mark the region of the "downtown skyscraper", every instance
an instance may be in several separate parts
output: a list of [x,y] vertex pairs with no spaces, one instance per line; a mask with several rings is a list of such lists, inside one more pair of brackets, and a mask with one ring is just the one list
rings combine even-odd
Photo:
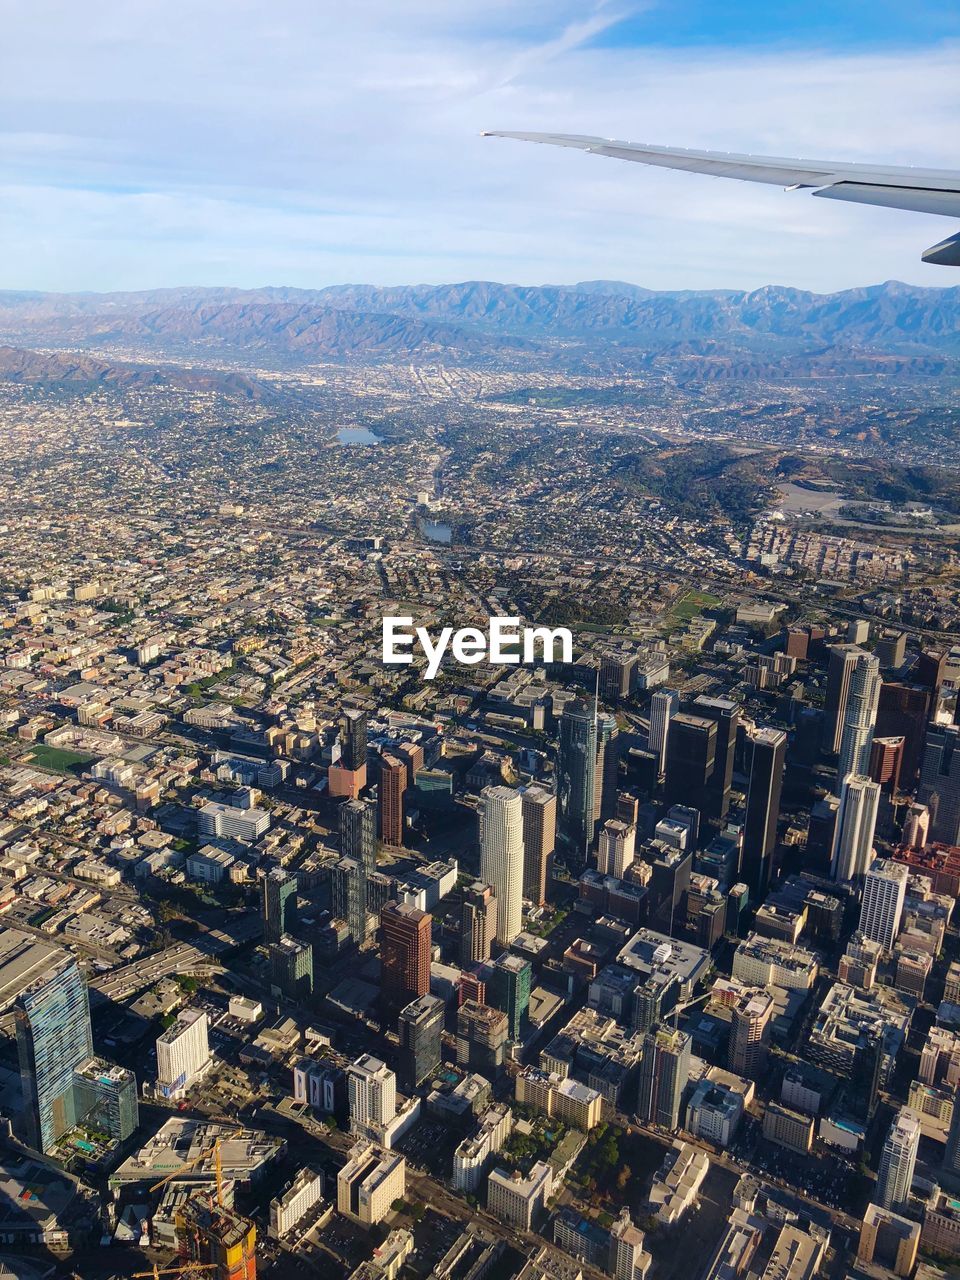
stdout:
[[486,787],[481,795],[478,813],[481,855],[481,879],[492,887],[497,903],[496,939],[503,946],[509,946],[521,931],[524,869],[523,814],[521,792],[505,786]]
[[261,879],[261,912],[264,928],[264,939],[267,944],[278,942],[285,933],[292,933],[296,922],[297,900],[297,878],[280,867],[274,867]]
[[334,914],[346,921],[353,941],[359,946],[365,941],[368,931],[368,904],[367,879],[376,871],[376,805],[370,800],[356,799],[342,803],[338,811],[341,858],[332,871],[331,886]]
[[880,797],[880,787],[866,776],[849,775],[843,788],[836,820],[831,862],[833,879],[840,881],[860,880],[873,859],[873,843],[877,821]]
[[93,1040],[87,987],[75,958],[63,952],[53,963],[49,972],[31,984],[18,998],[15,1009],[16,1034],[28,1140],[38,1151],[51,1152],[59,1139],[83,1118],[74,1073],[76,1068],[93,1055]]
[[596,806],[598,758],[598,726],[596,700],[577,699],[566,707],[560,718],[557,761],[558,837],[566,855],[573,867],[582,869],[586,865],[594,838]]
[[768,728],[754,730],[749,739],[749,779],[743,835],[741,866],[741,879],[748,885],[752,899],[758,902],[764,898],[770,883],[786,757],[787,739],[784,731]]
[[649,716],[648,749],[657,756],[659,762],[658,769],[659,774],[663,773],[666,765],[668,741],[671,718],[679,711],[680,703],[679,693],[675,690],[664,688],[655,691],[651,698]]
[[867,656],[864,650],[853,644],[830,645],[829,654],[824,712],[822,749],[829,756],[836,755],[840,750],[842,735],[846,718],[847,702],[854,668],[859,657]]
[[864,652],[856,656],[851,670],[840,738],[838,765],[838,780],[841,787],[849,774],[867,774],[869,770],[871,748],[876,722],[881,680],[879,660],[874,656]]
[[921,1133],[919,1120],[916,1114],[905,1106],[897,1114],[889,1129],[882,1150],[876,1186],[875,1201],[880,1207],[899,1213],[908,1206],[910,1191],[913,1181]]
[[546,902],[552,859],[556,842],[557,799],[555,794],[537,786],[528,786],[522,792],[524,860],[523,894],[536,905],[542,905]]
[[683,1094],[689,1078],[691,1049],[692,1042],[689,1033],[663,1025],[652,1026],[644,1037],[638,1087],[637,1114],[643,1121],[672,1131],[678,1127]]

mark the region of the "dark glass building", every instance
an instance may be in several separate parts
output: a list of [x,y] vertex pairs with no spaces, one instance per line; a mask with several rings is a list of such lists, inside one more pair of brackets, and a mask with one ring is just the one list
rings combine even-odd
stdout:
[[752,898],[758,902],[764,898],[770,883],[786,757],[787,737],[783,731],[762,727],[750,736],[749,765],[749,782],[747,794],[740,878],[748,885]]
[[598,757],[598,728],[595,704],[578,699],[566,707],[560,718],[557,765],[558,839],[570,863],[576,867],[585,867],[594,838]]
[[402,1008],[399,1019],[399,1048],[397,1078],[400,1089],[408,1094],[414,1091],[435,1073],[440,1064],[445,1012],[445,1002],[427,993]]

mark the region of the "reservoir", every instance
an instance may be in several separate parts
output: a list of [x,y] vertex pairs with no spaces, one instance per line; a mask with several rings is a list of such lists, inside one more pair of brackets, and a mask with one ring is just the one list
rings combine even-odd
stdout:
[[341,427],[336,434],[338,444],[345,447],[354,446],[374,446],[380,443],[380,439],[375,433],[364,427]]

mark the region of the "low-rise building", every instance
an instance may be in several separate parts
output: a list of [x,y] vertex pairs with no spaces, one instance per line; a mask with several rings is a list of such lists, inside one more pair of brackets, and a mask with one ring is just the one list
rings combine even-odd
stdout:
[[779,1145],[800,1153],[809,1153],[812,1147],[814,1135],[814,1119],[809,1115],[774,1102],[769,1102],[765,1111],[762,1131],[765,1138]]
[[487,1208],[490,1213],[504,1223],[521,1231],[530,1231],[546,1209],[546,1204],[552,1193],[553,1183],[550,1166],[543,1162],[537,1162],[525,1178],[518,1171],[512,1172],[497,1167],[490,1175],[487,1184]]
[[386,1152],[367,1142],[361,1142],[352,1149],[347,1162],[337,1175],[337,1212],[365,1226],[371,1226],[381,1222],[388,1212],[394,1200],[403,1198],[406,1187],[406,1161],[402,1155]]
[[299,1171],[294,1179],[282,1194],[271,1201],[269,1209],[269,1235],[278,1240],[286,1237],[316,1204],[323,1200],[324,1178],[322,1173],[309,1167],[305,1167]]
[[920,1225],[892,1211],[871,1203],[868,1206],[862,1222],[857,1252],[858,1261],[885,1267],[899,1277],[910,1277],[915,1266],[921,1235]]
[[478,1190],[484,1173],[493,1155],[501,1149],[513,1129],[513,1115],[506,1103],[492,1103],[480,1117],[476,1131],[462,1140],[454,1152],[451,1184],[455,1190],[472,1193]]
[[648,1200],[648,1210],[663,1226],[674,1226],[696,1203],[698,1191],[709,1171],[710,1163],[707,1154],[689,1143],[678,1140],[674,1140],[653,1180]]
[[745,984],[760,987],[774,985],[789,990],[811,990],[820,971],[815,955],[801,947],[773,938],[750,934],[735,950],[731,975]]
[[599,1123],[602,1116],[603,1099],[597,1091],[576,1081],[529,1067],[519,1073],[516,1079],[516,1100],[557,1118],[587,1133]]

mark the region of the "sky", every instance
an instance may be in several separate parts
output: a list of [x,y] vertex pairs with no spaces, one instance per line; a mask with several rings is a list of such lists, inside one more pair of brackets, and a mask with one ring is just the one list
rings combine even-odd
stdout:
[[957,270],[920,264],[920,251],[956,230],[950,219],[812,199],[809,194],[660,170],[566,150],[480,137],[482,129],[545,130],[698,148],[960,168],[960,7],[952,0],[327,0],[9,0],[0,2],[0,288],[64,291],[150,288],[188,284],[237,286],[438,283],[479,278],[533,284],[617,278],[656,289],[753,288],[774,282],[822,292],[894,279],[932,286],[960,284]]

